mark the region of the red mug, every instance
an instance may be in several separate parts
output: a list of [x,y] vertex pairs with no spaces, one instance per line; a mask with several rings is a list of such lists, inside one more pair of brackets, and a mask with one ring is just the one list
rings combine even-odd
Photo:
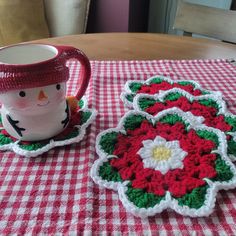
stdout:
[[2,124],[6,131],[12,136],[20,140],[27,141],[36,141],[50,138],[62,132],[66,127],[70,119],[70,108],[66,99],[66,83],[69,78],[69,69],[66,65],[66,62],[71,59],[75,59],[79,61],[81,65],[81,70],[76,92],[75,97],[78,101],[83,96],[87,88],[91,74],[91,70],[89,60],[83,52],[73,47],[67,46],[57,46],[41,44],[19,44],[0,49],[0,101],[2,104],[1,110]]

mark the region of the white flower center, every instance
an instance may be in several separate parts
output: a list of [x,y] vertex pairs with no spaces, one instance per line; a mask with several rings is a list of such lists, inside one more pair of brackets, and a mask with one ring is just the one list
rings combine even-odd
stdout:
[[163,138],[159,136],[158,136],[153,140],[146,140],[142,142],[143,146],[138,152],[139,156],[140,155],[143,160],[144,168],[151,168],[159,171],[163,174],[166,174],[169,170],[179,168],[183,168],[183,164],[182,162],[185,157],[187,154],[179,145],[179,141],[167,141]]

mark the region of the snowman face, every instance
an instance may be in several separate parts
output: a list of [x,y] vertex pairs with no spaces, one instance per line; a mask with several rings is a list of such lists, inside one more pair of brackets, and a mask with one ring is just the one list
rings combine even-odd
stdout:
[[44,114],[48,112],[53,112],[61,103],[65,101],[66,89],[66,83],[65,82],[52,85],[41,87],[25,89],[10,91],[0,95],[0,101],[8,111],[14,113],[18,113],[26,115],[33,115]]

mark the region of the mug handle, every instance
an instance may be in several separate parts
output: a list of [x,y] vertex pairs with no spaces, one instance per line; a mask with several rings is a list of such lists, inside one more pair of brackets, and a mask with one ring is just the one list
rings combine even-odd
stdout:
[[79,79],[79,86],[76,92],[76,94],[75,96],[77,100],[80,100],[84,94],[88,86],[90,77],[91,75],[91,68],[90,63],[86,55],[80,50],[76,48],[69,46],[54,46],[57,48],[59,56],[61,57],[66,61],[71,59],[75,59],[79,61],[81,65],[80,72],[81,77]]

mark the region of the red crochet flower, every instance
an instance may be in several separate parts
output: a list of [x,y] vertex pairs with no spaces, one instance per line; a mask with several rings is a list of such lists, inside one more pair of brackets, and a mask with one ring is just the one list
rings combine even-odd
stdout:
[[[180,197],[190,192],[197,187],[203,186],[207,183],[203,178],[214,178],[217,174],[215,167],[216,154],[211,153],[215,147],[215,143],[213,141],[202,138],[192,129],[188,131],[183,123],[177,122],[173,125],[166,123],[159,122],[155,125],[153,125],[146,120],[144,120],[139,127],[133,130],[128,130],[126,134],[119,134],[117,137],[117,141],[113,153],[113,154],[119,157],[110,160],[110,164],[120,175],[122,179],[131,181],[133,188],[142,189],[149,193],[153,193],[159,196],[164,196],[167,190],[170,192],[173,197]],[[164,175],[162,172],[152,168],[146,168],[142,157],[138,154],[140,149],[144,147],[144,141],[153,140],[157,137],[166,141],[166,146],[174,141],[178,141],[179,147],[186,155],[182,162],[182,168],[177,168],[169,169]],[[169,151],[162,144],[161,151],[167,152]]]
[[194,116],[186,116],[186,113],[177,108],[171,108],[154,117],[136,110],[128,112],[122,119],[117,127],[106,130],[99,134],[96,143],[96,150],[99,156],[91,168],[91,176],[94,182],[106,188],[112,189],[118,192],[119,197],[127,211],[142,217],[154,215],[161,212],[167,208],[170,208],[180,214],[196,217],[203,216],[208,216],[212,211],[216,200],[217,190],[235,188],[236,184],[236,168],[230,161],[226,154],[226,142],[224,134],[216,129],[210,128],[204,125],[200,125]]

